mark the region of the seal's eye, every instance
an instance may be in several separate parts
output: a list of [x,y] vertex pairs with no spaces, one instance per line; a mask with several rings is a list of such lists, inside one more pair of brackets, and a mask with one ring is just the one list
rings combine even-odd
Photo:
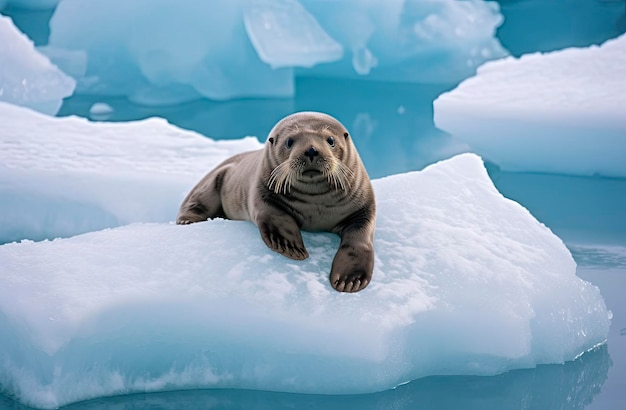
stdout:
[[327,141],[328,144],[332,147],[336,146],[335,145],[335,141],[333,137],[328,137],[326,141]]
[[294,140],[291,138],[289,138],[287,139],[285,144],[287,149],[289,149],[293,146]]

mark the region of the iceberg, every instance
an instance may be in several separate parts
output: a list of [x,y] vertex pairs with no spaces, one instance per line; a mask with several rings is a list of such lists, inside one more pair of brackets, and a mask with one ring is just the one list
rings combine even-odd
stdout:
[[[431,81],[436,82],[459,81],[474,73],[477,66],[486,61],[508,55],[495,37],[495,30],[503,22],[497,4],[481,0],[359,1],[238,0],[217,2],[190,0],[179,1],[174,8],[168,0],[139,0],[131,3],[120,0],[102,2],[95,0],[65,0],[59,3],[50,22],[49,56],[77,80],[77,94],[127,96],[131,101],[144,105],[169,105],[200,98],[219,100],[254,97],[280,98],[294,96],[296,76],[354,77],[375,80],[415,82]],[[86,57],[86,72],[75,69],[83,66]]]
[[[311,257],[298,263],[267,250],[253,223],[220,219],[181,227],[170,222],[182,197],[207,169],[228,154],[261,146],[256,139],[216,142],[156,120],[122,124],[89,123],[79,118],[50,118],[20,107],[0,103],[0,114],[30,119],[33,129],[9,128],[9,138],[0,133],[2,188],[13,192],[0,198],[28,198],[45,192],[63,205],[92,201],[84,212],[89,221],[99,215],[94,209],[126,217],[112,221],[120,226],[49,241],[24,241],[0,245],[0,391],[32,407],[53,408],[89,398],[139,392],[204,388],[236,388],[300,393],[345,394],[382,391],[428,375],[494,375],[513,369],[569,361],[606,340],[611,316],[597,287],[576,277],[576,264],[561,240],[520,205],[503,197],[495,188],[477,154],[463,154],[415,172],[374,180],[378,208],[374,280],[365,291],[348,296],[331,289],[327,275],[339,240],[335,235],[307,233],[303,236]],[[81,213],[67,215],[68,224],[75,224]],[[39,135],[46,128],[63,139]]]
[[436,126],[467,143],[473,151],[498,165],[504,170],[621,177],[626,176],[626,162],[623,157],[626,147],[626,77],[622,74],[626,63],[626,34],[600,45],[583,48],[573,48],[543,54],[537,53],[490,62],[480,67],[476,76],[463,81],[457,88],[438,97],[434,103],[434,120]]
[[146,105],[168,105],[203,97],[218,100],[240,97],[254,97],[261,96],[282,97],[294,94],[291,68],[273,69],[258,58],[247,37],[241,20],[243,1],[221,2],[219,7],[209,2],[185,0],[180,2],[173,8],[168,0],[126,2],[119,0],[108,2],[67,0],[59,4],[51,20],[49,45],[55,50],[86,53],[87,69],[84,75],[77,78],[77,92],[99,95],[126,95],[132,101]]
[[461,1],[453,0],[421,0],[361,1],[357,0],[322,2],[314,0],[303,0],[303,4],[317,17],[321,25],[350,52],[340,63],[320,65],[301,75],[319,75],[335,77],[354,77],[373,80],[430,83],[454,83],[474,74],[477,67],[486,61],[509,55],[496,37],[496,29],[504,22],[497,3],[478,0]]
[[62,99],[71,95],[75,87],[75,81],[50,62],[48,58],[36,51],[32,42],[16,28],[11,19],[0,14],[0,102],[2,101],[29,107],[45,113],[53,115],[57,113],[62,103]]

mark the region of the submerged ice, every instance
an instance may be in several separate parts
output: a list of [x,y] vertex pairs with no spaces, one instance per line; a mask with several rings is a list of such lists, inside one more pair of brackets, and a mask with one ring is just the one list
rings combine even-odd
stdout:
[[[178,203],[197,178],[222,157],[261,145],[255,140],[214,142],[155,120],[126,124],[97,124],[74,118],[49,118],[22,108],[0,104],[0,112],[33,124],[33,129],[16,127],[8,138],[2,133],[2,188],[11,187],[14,195],[56,195],[57,200],[90,203],[82,215],[67,214],[67,224],[98,217],[96,209],[106,209],[127,219],[110,221],[110,228],[124,222],[133,224],[52,241],[11,243],[0,246],[0,385],[4,392],[31,406],[50,408],[89,398],[123,393],[197,388],[239,388],[337,394],[381,391],[422,376],[445,374],[489,375],[540,364],[566,362],[607,339],[610,315],[597,288],[575,276],[575,263],[562,242],[520,205],[503,197],[493,186],[479,157],[468,153],[414,172],[372,181],[377,197],[376,264],[373,281],[365,291],[351,295],[336,293],[328,284],[328,272],[339,239],[331,234],[304,234],[311,258],[302,262],[291,261],[266,249],[253,223],[217,220],[182,227],[172,224]],[[65,136],[43,141],[37,126]]]

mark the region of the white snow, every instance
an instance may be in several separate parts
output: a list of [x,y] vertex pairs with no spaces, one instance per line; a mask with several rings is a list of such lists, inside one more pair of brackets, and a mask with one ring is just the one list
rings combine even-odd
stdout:
[[543,54],[537,53],[490,62],[480,67],[476,76],[464,81],[455,89],[438,97],[434,104],[434,117],[436,126],[467,142],[473,150],[507,170],[625,177],[626,173],[626,75],[626,34],[600,45],[587,48],[574,48]]
[[75,87],[75,81],[66,75],[54,65],[50,61],[47,57],[35,50],[33,42],[16,28],[11,19],[0,14],[0,102],[3,101],[30,107],[48,114],[56,114],[62,103],[62,99],[72,94]]
[[9,133],[0,133],[0,189],[13,191],[0,199],[11,198],[22,207],[13,211],[13,220],[26,213],[16,227],[28,229],[30,219],[54,232],[55,216],[48,222],[31,209],[46,210],[49,203],[63,210],[87,203],[82,214],[66,214],[66,223],[75,229],[82,217],[97,224],[102,212],[114,217],[112,225],[133,224],[52,241],[11,243],[0,246],[0,382],[6,393],[31,406],[50,408],[93,397],[134,392],[216,387],[341,394],[381,391],[419,377],[440,374],[497,374],[511,369],[567,361],[607,339],[610,315],[597,288],[575,276],[576,264],[562,242],[520,205],[503,197],[493,186],[478,155],[464,154],[417,172],[372,181],[377,195],[376,266],[372,284],[359,294],[340,294],[331,289],[327,276],[339,240],[332,234],[304,234],[311,258],[302,262],[291,261],[266,249],[253,223],[218,220],[182,227],[166,222],[174,219],[179,201],[198,178],[221,159],[233,153],[261,146],[256,139],[216,142],[156,120],[122,124],[89,123],[79,118],[49,118],[22,108],[0,103],[0,122]]
[[[50,22],[50,57],[78,80],[77,93],[96,95],[124,95],[134,102],[147,105],[167,105],[202,97],[217,100],[247,97],[286,97],[294,95],[295,68],[299,75],[349,76],[390,81],[458,81],[474,73],[477,66],[482,62],[508,54],[495,37],[495,30],[503,22],[497,4],[480,0],[428,0],[390,1],[386,0],[331,2],[289,0],[238,0],[215,2],[196,0],[180,0],[173,8],[169,0],[138,0],[131,2],[123,0],[65,0],[60,2]],[[86,72],[80,73],[84,57],[88,60]]]

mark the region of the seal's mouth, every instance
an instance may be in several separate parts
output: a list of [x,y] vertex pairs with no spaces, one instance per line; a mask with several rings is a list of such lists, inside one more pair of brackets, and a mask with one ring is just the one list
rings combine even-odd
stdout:
[[278,194],[290,192],[292,185],[300,181],[304,184],[315,181],[319,182],[318,178],[322,176],[327,180],[328,184],[337,189],[345,189],[351,185],[354,174],[350,168],[340,161],[325,161],[319,169],[312,166],[308,167],[303,161],[297,160],[287,160],[275,167],[272,171],[267,182],[268,188]]
[[302,172],[302,175],[308,177],[313,177],[321,175],[323,173],[319,170],[315,169],[309,169]]

